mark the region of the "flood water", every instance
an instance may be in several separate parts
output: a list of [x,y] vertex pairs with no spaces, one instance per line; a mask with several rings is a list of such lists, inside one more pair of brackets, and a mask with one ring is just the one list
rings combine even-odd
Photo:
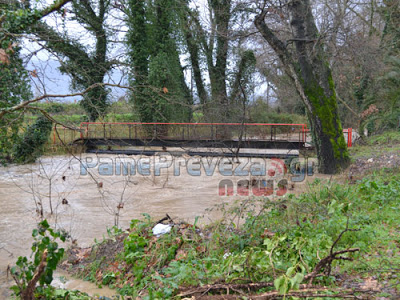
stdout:
[[[219,184],[221,180],[231,180],[235,186],[240,179],[251,179],[252,174],[241,173],[231,174],[230,168],[236,170],[239,164],[215,158],[163,157],[153,157],[98,155],[83,154],[78,157],[63,156],[43,157],[38,163],[21,166],[0,167],[0,299],[7,299],[9,295],[8,287],[12,281],[7,278],[6,266],[14,264],[19,255],[30,255],[31,233],[40,219],[37,212],[43,204],[44,217],[48,218],[54,227],[65,229],[80,246],[87,246],[107,235],[107,229],[113,226],[118,220],[118,225],[123,228],[128,228],[131,219],[143,217],[142,213],[147,213],[155,219],[164,217],[167,212],[171,217],[191,222],[198,216],[202,216],[206,209],[225,202],[231,203],[244,197],[235,196],[223,197],[219,195]],[[70,288],[76,287],[92,294],[100,293],[88,283],[70,281]],[[207,223],[221,217],[216,211],[206,216],[202,221]],[[253,170],[251,165],[255,160],[250,160],[244,168]],[[104,290],[103,295],[110,296],[110,290]],[[207,163],[198,164],[199,160],[205,159]],[[279,169],[272,176],[279,177]],[[255,175],[259,169],[258,164],[254,169]],[[50,198],[53,212],[50,216]],[[69,204],[62,204],[64,198]]]

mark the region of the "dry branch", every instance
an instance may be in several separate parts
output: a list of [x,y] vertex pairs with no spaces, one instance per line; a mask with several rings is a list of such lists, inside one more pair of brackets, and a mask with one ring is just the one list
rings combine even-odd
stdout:
[[325,287],[307,288],[306,285],[301,285],[299,290],[289,292],[284,295],[281,294],[277,291],[273,291],[251,296],[250,291],[256,289],[273,286],[273,283],[252,283],[250,284],[224,284],[208,285],[201,287],[177,295],[181,297],[193,296],[192,299],[237,299],[237,295],[233,294],[231,295],[227,294],[221,295],[206,295],[207,293],[218,290],[224,290],[228,291],[231,290],[235,292],[239,289],[244,290],[248,287],[246,297],[249,299],[281,299],[286,297],[309,298],[329,298],[352,299],[365,299],[365,297],[361,298],[355,294],[357,293],[366,294],[374,293],[370,290],[342,289],[329,289]]
[[97,83],[90,86],[86,89],[84,91],[75,93],[67,94],[45,94],[41,96],[35,98],[21,103],[17,105],[7,108],[1,109],[0,112],[0,120],[8,113],[12,113],[12,112],[27,108],[29,105],[40,101],[47,98],[66,98],[78,96],[83,96],[91,90],[97,87],[104,86],[109,86],[116,87],[133,90],[133,88],[116,84],[104,83]]
[[196,294],[204,294],[212,291],[221,290],[230,290],[228,289],[235,290],[247,290],[248,292],[252,290],[254,291],[262,288],[269,287],[274,287],[273,283],[269,282],[261,282],[257,283],[235,284],[210,284],[206,285],[196,288],[184,291],[177,295],[180,297],[185,297]]
[[[36,286],[37,283],[44,272],[47,264],[47,253],[48,255],[47,249],[43,252],[42,257],[40,263],[32,279],[28,282],[27,286],[21,293],[21,299],[24,300],[33,300],[34,298],[34,293]],[[17,284],[18,286],[18,281]]]

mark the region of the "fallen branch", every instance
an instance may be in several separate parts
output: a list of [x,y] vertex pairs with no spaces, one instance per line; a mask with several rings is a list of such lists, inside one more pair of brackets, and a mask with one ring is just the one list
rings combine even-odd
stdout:
[[179,294],[176,296],[183,297],[184,297],[196,294],[203,294],[207,293],[211,291],[222,290],[237,290],[241,289],[242,290],[246,290],[249,292],[252,290],[258,290],[262,288],[269,287],[273,287],[274,285],[273,283],[269,282],[261,282],[257,283],[235,284],[210,284],[195,288],[189,290],[183,291]]
[[[32,278],[28,283],[26,288],[22,291],[21,292],[21,299],[24,300],[33,300],[34,298],[34,293],[36,286],[36,285],[40,278],[43,274],[47,265],[47,256],[48,252],[47,249],[43,252],[41,260],[36,272],[35,273]],[[18,286],[18,281],[17,284]]]
[[[303,293],[313,291],[317,292],[328,291],[334,292],[337,291],[342,293],[346,292],[347,293],[353,290],[330,290],[326,288],[321,288],[311,289],[310,286],[314,278],[324,276],[321,271],[331,265],[334,260],[352,260],[351,258],[339,256],[341,254],[358,252],[361,249],[356,248],[338,251],[333,253],[321,260],[310,274],[306,275],[304,279],[305,281],[309,280],[309,283],[300,285],[301,290],[292,292],[287,294],[287,296],[300,297],[304,298],[309,297],[327,297],[329,296],[319,295],[310,296],[308,293],[307,296],[299,296],[298,293]],[[212,284],[206,285],[196,288],[182,292],[177,296],[184,297],[196,294],[205,294],[212,291],[223,290],[247,290],[247,292],[254,291],[267,287],[272,287],[275,285],[271,282],[261,282],[259,283],[233,284]],[[263,293],[264,297],[271,297],[273,298],[262,298],[265,299],[274,299],[273,297],[283,297],[277,292],[269,292],[264,295]],[[256,296],[250,298],[252,299],[257,299],[258,295]],[[352,296],[346,298],[356,298]],[[337,298],[341,298],[338,295]]]
[[158,224],[168,220],[174,223],[173,219],[167,214],[166,215],[166,216],[155,223],[156,224]]
[[[264,293],[259,295],[255,295],[248,297],[251,299],[280,299],[288,297],[305,298],[329,298],[352,299],[364,299],[366,298],[361,298],[354,294],[359,293],[370,293],[371,291],[360,290],[344,289],[338,289],[332,290],[325,288],[315,288],[313,289],[303,289],[295,291],[292,291],[284,295],[280,294],[277,291]],[[328,294],[321,294],[324,292],[331,292]],[[338,294],[333,295],[330,293],[336,293]]]
[[[311,295],[309,291],[319,292],[326,291],[342,293],[338,296],[329,295],[329,297],[338,298],[348,298],[357,299],[357,297],[349,293],[353,290],[330,290],[326,288],[318,288],[314,289],[310,288],[314,279],[323,276],[322,270],[326,269],[330,272],[330,266],[334,260],[352,260],[352,258],[340,256],[341,254],[359,252],[360,248],[353,248],[351,249],[342,250],[331,253],[319,262],[311,273],[307,274],[304,278],[305,281],[309,280],[308,284],[304,284],[300,285],[300,290],[291,292],[285,295],[302,298],[313,297],[328,297],[328,295]],[[185,297],[196,294],[201,294],[203,295],[210,292],[220,290],[232,291],[243,290],[247,290],[247,292],[254,291],[267,287],[272,287],[274,286],[273,282],[259,282],[257,283],[229,284],[210,284],[182,292],[177,296],[181,297]],[[251,299],[279,299],[283,297],[277,292],[269,292],[251,297]],[[332,249],[341,238],[346,231],[350,230],[347,228],[339,235],[332,247]],[[305,295],[301,295],[301,293],[308,293]],[[367,291],[361,291],[365,293]]]
[[312,282],[316,277],[320,277],[324,275],[325,274],[321,274],[322,270],[327,269],[329,273],[330,272],[331,264],[334,260],[352,260],[352,258],[345,257],[339,256],[341,254],[358,252],[361,249],[357,248],[351,248],[353,249],[348,249],[335,252],[324,258],[319,262],[311,273],[306,275],[303,280],[309,280],[308,286],[312,286]]
[[[355,295],[358,293],[364,294],[375,293],[370,290],[340,289],[329,289],[325,287],[307,288],[306,285],[300,285],[301,289],[295,291],[291,291],[285,294],[286,295],[281,294],[277,291],[266,292],[261,294],[255,295],[250,294],[250,289],[258,289],[266,287],[272,287],[273,283],[253,283],[249,284],[222,284],[208,285],[194,289],[190,291],[179,294],[178,297],[185,297],[199,294],[198,299],[238,299],[236,294],[229,295],[228,293],[223,295],[205,295],[208,293],[217,290],[224,290],[229,291],[230,290],[237,292],[239,288],[243,290],[246,286],[249,288],[246,297],[249,299],[281,299],[286,297],[309,298],[329,298],[352,299],[366,299]],[[195,295],[194,299],[198,298]]]

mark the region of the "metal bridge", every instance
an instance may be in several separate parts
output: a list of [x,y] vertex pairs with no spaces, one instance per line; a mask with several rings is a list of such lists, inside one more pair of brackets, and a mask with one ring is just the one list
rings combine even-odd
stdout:
[[[57,134],[66,143],[84,145],[89,153],[99,153],[137,155],[153,155],[161,151],[167,151],[173,154],[186,153],[190,155],[210,156],[284,158],[299,156],[297,150],[311,148],[309,132],[306,124],[241,123],[145,123],[133,122],[129,123],[111,122],[106,123],[94,122],[83,122],[80,126],[80,134],[79,138],[68,136],[65,131]],[[58,143],[54,132],[53,143]],[[350,134],[348,139],[351,144],[351,129]]]

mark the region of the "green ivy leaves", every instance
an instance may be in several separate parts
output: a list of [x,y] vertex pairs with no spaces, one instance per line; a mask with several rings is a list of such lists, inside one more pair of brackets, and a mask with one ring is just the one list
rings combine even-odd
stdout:
[[38,227],[32,231],[32,237],[34,238],[34,242],[31,248],[33,255],[33,261],[29,261],[27,257],[19,257],[15,267],[11,268],[11,272],[15,278],[19,281],[19,285],[12,287],[17,296],[24,290],[32,279],[39,266],[45,251],[47,251],[46,263],[44,272],[39,280],[40,285],[42,288],[46,285],[50,285],[53,279],[53,273],[56,268],[58,263],[62,258],[64,254],[64,249],[58,247],[57,238],[63,242],[65,242],[67,235],[64,231],[54,231],[46,220],[45,220],[38,224]]

